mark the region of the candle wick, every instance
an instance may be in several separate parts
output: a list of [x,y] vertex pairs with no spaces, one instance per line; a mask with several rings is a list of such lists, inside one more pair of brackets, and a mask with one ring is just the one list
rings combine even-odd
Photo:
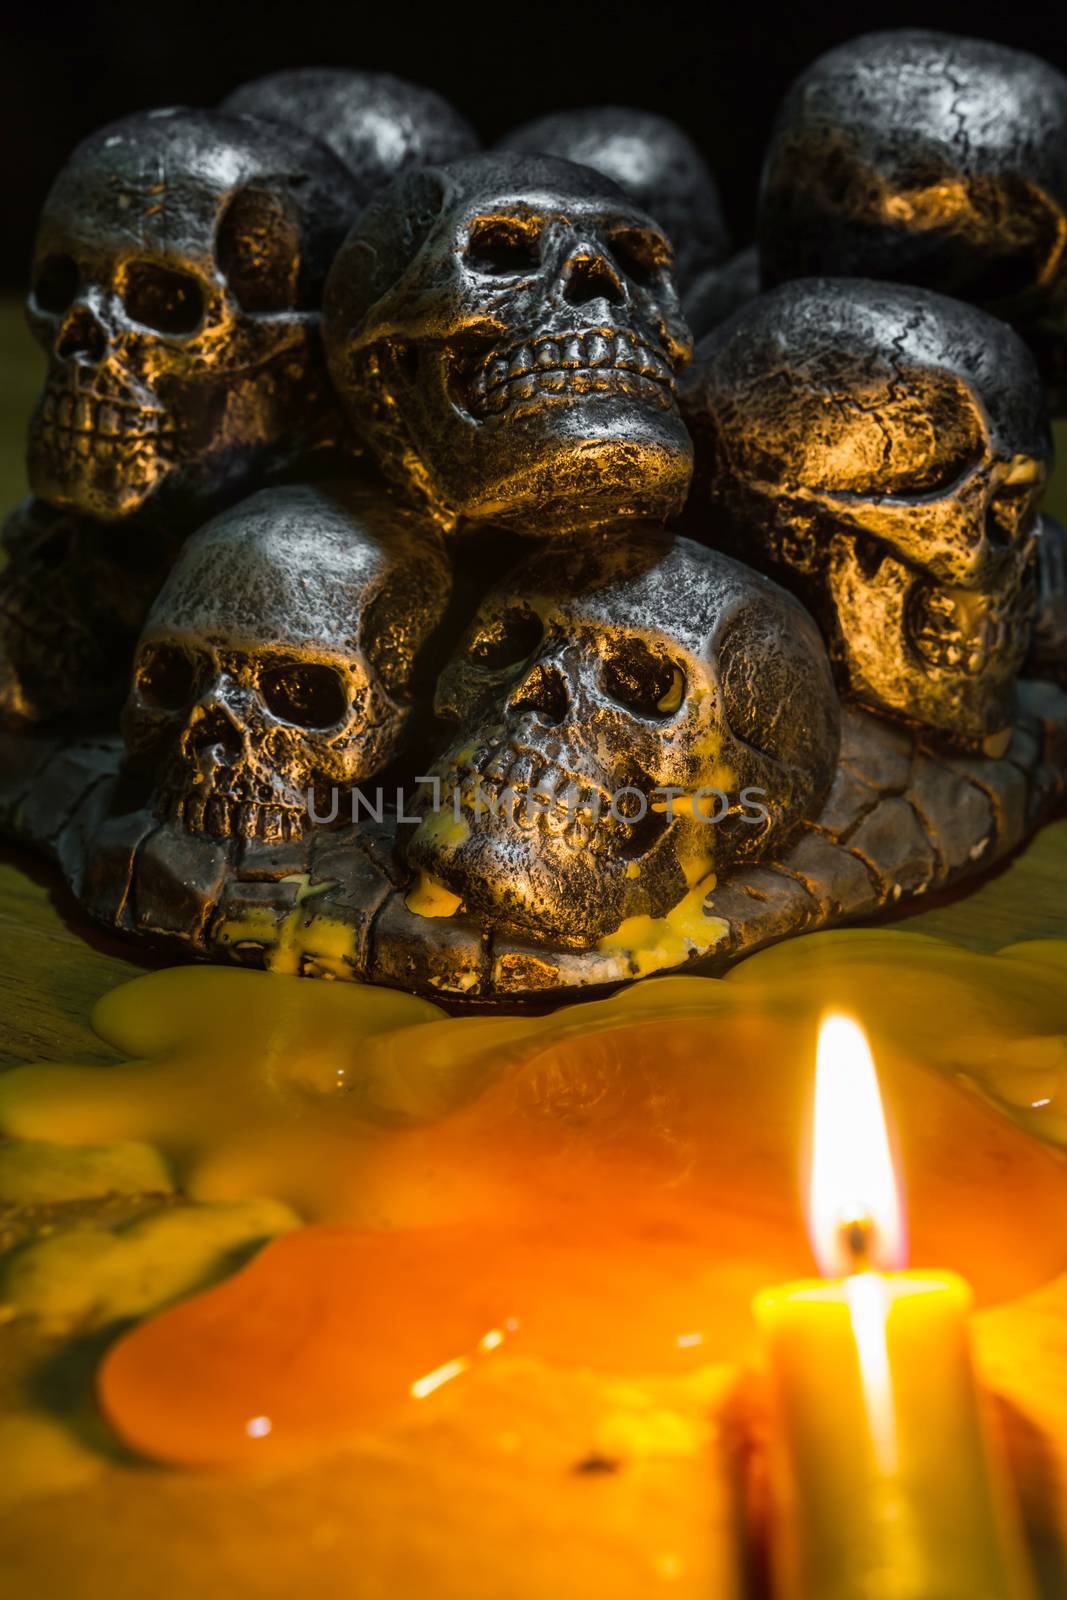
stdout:
[[843,1251],[849,1262],[849,1272],[854,1274],[872,1270],[874,1263],[873,1259],[876,1236],[876,1228],[872,1218],[867,1215],[844,1220],[839,1229],[839,1238]]

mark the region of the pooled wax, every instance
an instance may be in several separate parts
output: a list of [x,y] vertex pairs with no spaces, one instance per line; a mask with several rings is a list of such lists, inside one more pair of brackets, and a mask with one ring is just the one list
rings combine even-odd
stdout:
[[817,1016],[829,998],[862,1014],[872,1034],[910,1198],[913,1264],[957,1269],[985,1300],[1003,1299],[1048,1280],[1067,1266],[1067,1167],[999,1110],[973,1088],[1009,1040],[1067,1032],[1066,950],[1043,944],[991,958],[904,933],[822,934],[757,956],[725,980],[668,977],[543,1017],[447,1017],[430,1003],[382,990],[289,981],[258,973],[188,968],[147,976],[108,996],[96,1018],[104,1037],[143,1060],[124,1067],[18,1069],[0,1080],[0,1127],[16,1136],[77,1141],[135,1139],[160,1145],[184,1190],[197,1200],[275,1196],[312,1224],[270,1244],[233,1278],[137,1327],[115,1347],[102,1372],[101,1402],[119,1434],[144,1454],[177,1461],[222,1462],[313,1450],[451,1395],[477,1363],[523,1357],[623,1374],[683,1371],[745,1351],[753,1292],[810,1270],[796,1170]]

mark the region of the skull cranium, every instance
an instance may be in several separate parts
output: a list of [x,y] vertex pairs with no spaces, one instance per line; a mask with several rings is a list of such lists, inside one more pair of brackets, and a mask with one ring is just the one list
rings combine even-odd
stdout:
[[689,358],[690,342],[673,285],[670,248],[663,233],[609,179],[565,161],[495,154],[412,172],[393,183],[363,214],[331,269],[324,301],[324,326],[331,371],[348,414],[390,477],[445,524],[492,521],[524,532],[566,531],[642,517],[658,519],[679,507],[690,478],[691,446],[675,402],[675,377]]
[[1065,359],[1067,315],[1067,78],[1046,61],[1000,44],[918,29],[864,34],[815,60],[793,86],[779,113],[764,169],[758,223],[763,282],[767,286],[814,274],[869,277],[913,283],[974,302],[1013,322],[1032,345],[1061,404],[1067,394]]
[[433,771],[440,784],[439,808],[425,816],[407,848],[409,861],[493,924],[584,947],[633,916],[663,916],[699,881],[780,841],[829,788],[836,756],[838,704],[817,628],[800,605],[776,585],[726,556],[645,526],[622,541],[556,545],[529,559],[482,605],[461,647],[439,681],[436,709],[459,730]]
[[333,154],[299,132],[244,118],[175,108],[130,116],[81,143],[53,185],[40,222],[28,302],[29,323],[49,358],[49,374],[29,432],[29,473],[34,492],[52,504],[106,521],[151,513],[193,524],[224,497],[235,498],[268,473],[334,436],[337,418],[319,342],[318,304],[328,263],[358,206],[356,185]]
[[336,68],[299,68],[276,72],[241,85],[222,102],[222,110],[292,124],[319,139],[336,153],[358,182],[365,199],[409,167],[446,162],[468,155],[478,148],[478,140],[468,122],[439,94],[386,73]]
[[1039,507],[1052,446],[1038,376],[1030,353],[1008,326],[969,306],[919,289],[844,279],[795,281],[751,303],[706,339],[684,403],[698,449],[698,479],[690,512],[694,532],[707,516],[737,553],[790,585],[822,622],[844,689],[867,705],[972,746],[1000,737],[1013,718],[1015,679],[1025,657],[1034,608],[1033,571]]
[[130,766],[148,773],[155,786],[154,810],[192,832],[276,840],[299,837],[313,821],[334,819],[351,787],[381,770],[396,752],[410,709],[419,653],[442,617],[449,590],[449,572],[435,530],[373,493],[347,488],[294,487],[263,490],[208,524],[188,542],[154,605],[140,639],[123,724]]

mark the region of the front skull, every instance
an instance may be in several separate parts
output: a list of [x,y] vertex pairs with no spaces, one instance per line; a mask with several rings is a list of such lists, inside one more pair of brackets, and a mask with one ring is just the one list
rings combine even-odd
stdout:
[[822,623],[844,690],[873,708],[972,746],[1001,740],[1013,717],[1015,680],[1025,658],[1034,609],[1033,569],[1039,507],[1052,452],[1038,374],[1026,347],[1006,325],[971,307],[925,291],[858,280],[812,280],[792,283],[754,301],[707,338],[683,403],[697,444],[698,470],[690,517],[695,532],[708,514],[739,555],[772,573],[802,597]]
[[312,822],[336,820],[352,787],[381,770],[396,752],[411,704],[419,653],[442,618],[450,587],[449,571],[435,530],[374,494],[348,487],[265,489],[208,524],[188,542],[153,607],[137,648],[132,686],[122,719],[129,763],[154,783],[154,811],[190,831],[276,841],[299,837]]
[[449,527],[466,518],[542,535],[637,518],[661,519],[681,506],[691,471],[691,445],[675,402],[675,379],[692,352],[674,288],[670,248],[661,230],[608,179],[563,160],[495,154],[412,172],[391,185],[359,220],[330,271],[324,303],[324,326],[331,371],[349,416],[392,479]]
[[438,687],[437,713],[459,726],[457,736],[432,771],[441,782],[437,808],[428,810],[408,847],[409,862],[491,923],[566,945],[587,947],[634,916],[662,917],[711,871],[761,856],[819,802],[829,786],[837,757],[838,707],[826,654],[812,620],[791,596],[731,558],[645,526],[624,544],[556,545],[528,560],[484,603]]
[[335,434],[336,416],[319,339],[319,301],[328,264],[359,203],[355,182],[332,153],[297,131],[216,113],[170,109],[124,118],[82,142],[57,178],[44,208],[35,249],[28,309],[30,325],[49,358],[48,378],[29,431],[29,473],[34,492],[49,503],[105,521],[134,517],[150,506],[153,515],[188,523]]

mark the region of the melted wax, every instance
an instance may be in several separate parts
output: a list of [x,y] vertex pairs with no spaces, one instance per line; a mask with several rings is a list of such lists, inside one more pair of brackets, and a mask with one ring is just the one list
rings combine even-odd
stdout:
[[668,977],[540,1018],[448,1018],[433,1004],[384,990],[286,980],[255,972],[185,968],[143,977],[105,997],[94,1019],[99,1032],[138,1062],[117,1068],[33,1067],[0,1077],[0,1127],[17,1137],[73,1141],[140,1140],[161,1148],[186,1193],[202,1201],[272,1195],[313,1224],[275,1240],[236,1275],[132,1330],[111,1350],[100,1375],[101,1404],[120,1436],[146,1456],[205,1465],[307,1453],[430,1404],[483,1362],[521,1358],[628,1374],[679,1373],[744,1355],[751,1338],[749,1302],[754,1290],[810,1271],[797,1168],[818,1016],[828,1003],[857,1011],[871,1032],[908,1193],[913,1264],[962,1271],[984,1301],[1007,1299],[1054,1277],[1067,1265],[1067,1165],[1015,1123],[1062,1138],[1067,1112],[1058,1044],[1067,1030],[1067,945],[1054,941],[984,957],[920,936],[878,931],[819,934],[760,954],[723,980]]

